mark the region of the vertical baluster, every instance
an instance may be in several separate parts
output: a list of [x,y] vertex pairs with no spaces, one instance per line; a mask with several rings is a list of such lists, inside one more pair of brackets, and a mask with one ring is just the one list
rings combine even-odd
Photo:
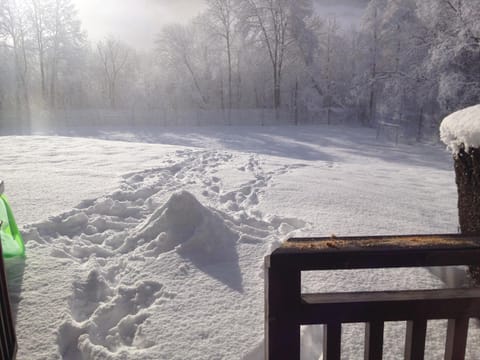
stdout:
[[266,360],[279,360],[283,359],[296,360],[300,360],[300,325],[298,322],[298,309],[300,302],[300,295],[301,273],[298,269],[290,269],[270,267],[269,259],[266,259],[265,268],[265,314],[266,318],[265,325],[265,356]]
[[462,318],[458,319],[448,319],[447,333],[445,353],[445,360],[463,360],[465,357],[465,352],[467,340],[469,318]]
[[425,341],[426,339],[427,319],[416,319],[418,320],[408,321],[407,324],[406,340],[405,349],[405,360],[424,360]]
[[341,352],[341,323],[329,323],[324,326],[324,337],[323,348],[324,360],[340,360]]
[[365,325],[365,345],[364,360],[381,360],[383,355],[384,326],[384,322],[378,321],[367,323]]

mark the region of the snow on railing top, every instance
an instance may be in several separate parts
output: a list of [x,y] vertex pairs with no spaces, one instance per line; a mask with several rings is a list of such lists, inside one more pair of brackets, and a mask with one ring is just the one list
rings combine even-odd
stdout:
[[440,125],[440,136],[442,140],[455,155],[462,149],[467,150],[471,148],[476,148],[480,147],[480,104],[478,105],[472,106],[453,113],[445,118]]

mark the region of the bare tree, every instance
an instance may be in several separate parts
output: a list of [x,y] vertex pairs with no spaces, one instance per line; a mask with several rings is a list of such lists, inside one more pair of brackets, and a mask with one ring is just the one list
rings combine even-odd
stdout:
[[338,27],[337,21],[335,17],[330,17],[327,22],[325,50],[326,55],[325,64],[325,73],[326,89],[325,104],[323,105],[327,107],[327,122],[329,126],[331,123],[331,112],[333,101],[334,96],[333,95],[333,82],[334,84],[333,73],[334,53],[335,46],[334,44],[336,33],[337,35]]
[[235,14],[234,0],[207,0],[208,7],[207,14],[209,20],[210,20],[208,24],[214,35],[221,37],[225,42],[225,49],[227,60],[228,84],[228,101],[229,117],[232,106],[233,91],[232,89],[233,65],[232,66],[233,59],[232,48],[234,28],[236,20]]
[[25,8],[22,4],[18,4],[15,0],[3,0],[0,4],[0,36],[6,38],[6,42],[11,49],[13,53],[15,73],[15,100],[17,113],[19,113],[19,117],[23,118],[20,114],[25,109],[26,120],[30,119],[30,97],[28,80],[29,74],[29,65],[27,51],[27,27],[24,20]]
[[187,71],[197,95],[200,108],[208,107],[209,101],[207,90],[202,86],[200,73],[196,67],[196,63],[199,62],[198,58],[204,58],[205,50],[203,46],[196,43],[196,36],[192,28],[178,24],[175,24],[164,27],[157,41],[158,50],[162,58],[172,69],[176,69],[180,72],[179,66]]
[[377,71],[377,66],[379,42],[379,27],[378,10],[377,6],[374,6],[373,11],[373,24],[372,28],[371,53],[370,86],[368,107],[369,119],[370,125],[374,125],[376,120],[376,101],[375,97],[376,93]]
[[50,105],[53,109],[56,105],[56,97],[58,76],[60,69],[60,62],[66,57],[68,53],[73,52],[82,46],[85,41],[85,35],[81,29],[81,24],[72,0],[54,0],[53,18],[51,22],[51,42],[49,51],[50,55]]
[[32,12],[31,11],[33,28],[35,35],[35,39],[37,51],[39,69],[40,73],[41,91],[42,100],[47,103],[48,99],[46,73],[46,51],[48,46],[47,41],[47,13],[49,9],[41,4],[39,0],[31,0]]
[[286,51],[289,44],[288,30],[289,28],[289,0],[244,0],[244,10],[245,22],[250,29],[253,30],[252,36],[257,37],[263,42],[267,51],[272,66],[273,74],[273,90],[274,108],[277,109],[281,107],[281,85]]
[[117,87],[119,79],[122,75],[128,63],[133,58],[133,51],[119,41],[112,38],[109,38],[104,41],[98,42],[97,47],[98,53],[102,66],[104,78],[106,85],[107,93],[109,104],[112,108],[115,108],[117,104]]
[[85,42],[85,34],[82,32],[79,19],[74,5],[72,0],[28,0],[30,6],[29,21],[31,24],[31,34],[38,61],[40,80],[41,97],[45,104],[49,104],[51,108],[56,107],[57,97],[57,85],[59,73],[63,70],[62,65],[69,56],[83,46]]

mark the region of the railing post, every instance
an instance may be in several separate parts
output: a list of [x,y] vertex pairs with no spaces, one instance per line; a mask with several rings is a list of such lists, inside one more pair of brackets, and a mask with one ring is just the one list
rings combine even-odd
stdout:
[[[480,234],[480,187],[478,186],[480,179],[480,163],[479,159],[480,151],[480,147],[476,146],[472,147],[470,137],[477,132],[476,124],[480,119],[480,114],[477,107],[472,106],[449,115],[442,122],[440,127],[441,139],[450,147],[453,152],[455,177],[458,193],[458,208],[459,222],[461,233],[467,235],[476,235]],[[470,265],[469,270],[472,279],[478,286],[480,283],[480,265]]]
[[301,274],[299,269],[293,268],[275,268],[270,265],[270,257],[267,257],[265,261],[265,351],[265,360],[280,360],[284,359],[295,360],[300,360],[300,325],[298,319],[298,313],[300,302],[300,294]]
[[333,322],[334,323],[329,323],[324,326],[324,333],[323,350],[324,360],[340,360],[341,356],[341,323]]
[[448,319],[447,333],[445,355],[445,360],[463,360],[465,357],[465,352],[467,340],[469,319],[467,318],[463,318],[459,319]]
[[426,319],[415,319],[417,320],[407,321],[406,341],[405,348],[405,360],[423,360],[424,358],[425,343],[426,339],[427,321]]
[[365,348],[364,357],[365,360],[382,360],[383,354],[384,325],[384,322],[380,321],[373,321],[365,324],[365,341],[364,350]]

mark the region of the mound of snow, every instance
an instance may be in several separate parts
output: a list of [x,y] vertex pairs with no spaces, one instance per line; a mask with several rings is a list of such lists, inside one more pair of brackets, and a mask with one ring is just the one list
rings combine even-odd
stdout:
[[180,191],[173,194],[164,206],[155,211],[145,222],[134,229],[133,240],[127,247],[137,244],[142,244],[144,253],[148,256],[155,256],[174,249],[183,256],[195,258],[207,262],[232,260],[236,253],[235,248],[239,235],[227,225],[224,219],[215,211],[205,207],[190,193],[186,191]]
[[452,151],[455,155],[463,148],[468,151],[468,149],[480,147],[480,104],[478,105],[472,106],[456,112],[446,117],[442,122],[440,128],[440,133],[441,139]]

